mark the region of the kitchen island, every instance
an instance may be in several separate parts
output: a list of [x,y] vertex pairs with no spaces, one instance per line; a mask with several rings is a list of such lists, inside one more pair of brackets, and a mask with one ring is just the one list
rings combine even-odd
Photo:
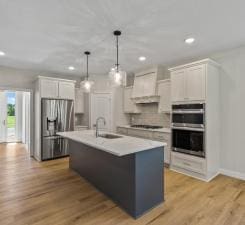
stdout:
[[137,218],[154,207],[163,202],[164,198],[163,168],[164,156],[163,152],[165,143],[115,134],[103,134],[103,137],[95,137],[94,131],[90,130],[84,131],[61,132],[57,134],[69,140],[69,150],[70,156],[69,163],[69,167],[74,170],[84,178],[94,185],[98,189],[108,196],[133,217]]

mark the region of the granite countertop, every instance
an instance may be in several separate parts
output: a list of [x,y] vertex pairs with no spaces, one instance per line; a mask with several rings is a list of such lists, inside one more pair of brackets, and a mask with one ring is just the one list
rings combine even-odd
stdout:
[[171,133],[171,129],[170,128],[166,128],[152,129],[140,128],[136,127],[132,127],[129,125],[118,125],[117,127],[127,128],[130,129],[143,130],[156,132]]
[[[108,139],[101,137],[96,138],[95,135],[94,130],[85,130],[83,131],[78,131],[62,132],[56,133],[59,135],[65,138],[71,139],[71,140],[83,143],[83,144],[88,145],[95,148],[112,154],[118,156],[122,156],[142,151],[149,150],[153,148],[167,146],[167,143],[163,142],[154,141],[146,139],[139,138],[127,136],[116,134],[114,135],[121,136],[121,138],[112,139]],[[100,132],[101,135],[105,132]]]

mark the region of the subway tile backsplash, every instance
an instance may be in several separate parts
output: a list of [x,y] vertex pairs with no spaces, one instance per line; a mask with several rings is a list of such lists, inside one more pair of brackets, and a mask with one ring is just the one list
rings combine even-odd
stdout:
[[139,106],[141,109],[141,113],[139,114],[131,114],[130,117],[132,126],[133,125],[137,124],[150,125],[157,125],[165,127],[170,127],[170,114],[168,113],[158,113],[158,103],[151,103],[149,104],[140,104]]

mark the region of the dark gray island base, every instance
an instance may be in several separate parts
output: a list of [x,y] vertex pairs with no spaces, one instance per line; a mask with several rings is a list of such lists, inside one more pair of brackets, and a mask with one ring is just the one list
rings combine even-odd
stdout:
[[117,156],[106,152],[72,140],[69,140],[70,160],[70,168],[74,170],[84,178],[109,197],[133,217],[137,218],[164,201],[163,168],[163,147],[159,147],[123,156]]

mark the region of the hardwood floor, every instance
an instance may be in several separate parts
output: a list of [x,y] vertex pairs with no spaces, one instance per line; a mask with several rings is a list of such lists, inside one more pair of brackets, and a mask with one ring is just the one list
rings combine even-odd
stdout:
[[173,225],[245,225],[245,182],[240,180],[235,179],[220,175],[211,182],[207,183],[176,173],[166,169],[165,176],[165,183],[166,199],[164,203],[137,220],[133,219],[129,216],[109,199],[97,190],[74,172],[68,169],[68,158],[39,163],[34,160],[29,158],[24,146],[20,144],[0,144],[0,225],[6,225],[10,224],[19,225],[58,225],[89,224],[93,225],[97,224],[114,225],[136,224]]

